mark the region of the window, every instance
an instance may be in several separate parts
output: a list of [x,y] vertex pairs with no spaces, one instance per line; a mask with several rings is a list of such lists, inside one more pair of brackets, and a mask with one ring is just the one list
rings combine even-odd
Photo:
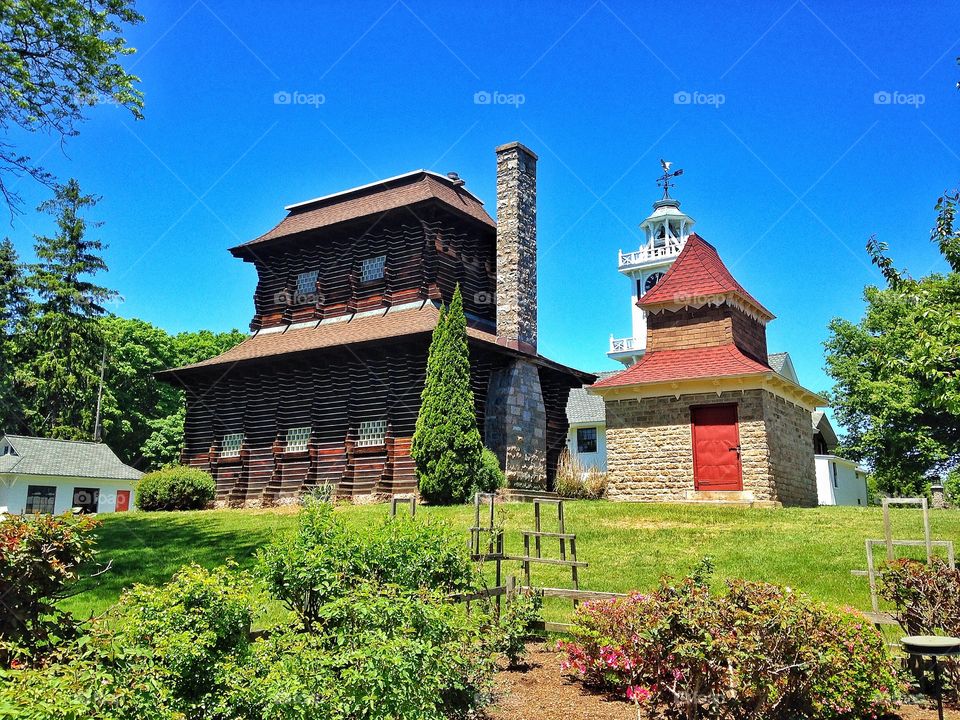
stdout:
[[80,512],[87,514],[98,513],[99,493],[99,489],[93,488],[85,488],[75,487],[73,491],[72,508],[79,508]]
[[831,463],[832,470],[833,484],[834,488],[838,488],[838,471],[836,463]]
[[384,418],[383,420],[363,421],[360,423],[357,447],[363,447],[384,445],[387,426],[387,422]]
[[296,302],[301,303],[312,302],[316,297],[317,289],[318,271],[315,270],[310,272],[298,273],[296,283]]
[[384,272],[386,256],[381,255],[375,257],[363,259],[361,263],[361,282],[370,282],[384,278]]
[[42,513],[52,514],[54,511],[56,492],[55,486],[40,486],[28,485],[27,492],[27,497],[25,509],[25,514]]
[[577,428],[577,453],[593,453],[597,451],[597,428]]
[[220,455],[222,457],[238,457],[243,444],[244,436],[242,433],[224,435]]
[[302,426],[289,429],[286,435],[286,451],[291,452],[297,452],[306,451],[311,434],[312,426]]

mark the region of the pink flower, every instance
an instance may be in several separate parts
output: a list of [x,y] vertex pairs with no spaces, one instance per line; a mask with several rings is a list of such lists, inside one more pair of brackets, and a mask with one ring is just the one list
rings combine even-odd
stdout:
[[647,701],[650,696],[650,691],[644,687],[636,685],[627,686],[626,693],[627,699],[639,704]]

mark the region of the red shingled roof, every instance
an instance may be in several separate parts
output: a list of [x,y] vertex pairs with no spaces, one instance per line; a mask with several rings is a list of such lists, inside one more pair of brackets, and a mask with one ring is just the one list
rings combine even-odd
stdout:
[[415,171],[401,176],[288,207],[289,213],[279,224],[265,234],[232,249],[235,253],[243,248],[279,238],[385,212],[432,199],[436,200],[495,229],[495,223],[483,207],[483,203],[461,186],[454,185],[452,181],[427,171]]
[[719,256],[715,248],[694,232],[688,238],[684,248],[666,274],[638,303],[641,307],[649,308],[661,305],[688,304],[705,304],[707,297],[732,295],[769,319],[773,319],[774,315],[749,294],[732,275]]
[[733,343],[721,346],[652,351],[646,354],[634,365],[626,370],[597,382],[593,387],[599,388],[636,385],[695,379],[763,374],[774,372],[769,366],[745,355]]

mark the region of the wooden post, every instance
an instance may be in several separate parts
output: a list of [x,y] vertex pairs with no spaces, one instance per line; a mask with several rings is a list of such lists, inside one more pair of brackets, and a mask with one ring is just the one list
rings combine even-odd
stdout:
[[513,574],[507,577],[506,588],[506,596],[509,602],[512,599],[516,592],[516,578]]
[[[539,500],[535,499],[534,501],[535,519],[535,532],[540,533],[541,531],[541,509]],[[538,533],[535,539],[536,558],[541,558],[541,539]],[[529,551],[525,554],[529,557]]]
[[529,535],[524,535],[524,560],[523,564],[524,568],[525,584],[528,588],[531,584],[530,552],[530,540]]
[[885,535],[887,563],[892,563],[894,560],[894,551],[892,541],[892,531],[889,504],[889,499],[884,497],[883,504],[883,516]]
[[[579,590],[578,566],[576,563],[577,559],[576,544],[576,538],[570,538],[571,559],[575,562],[571,567],[573,589]],[[578,606],[578,600],[574,599],[573,604],[575,610]]]
[[[496,552],[497,556],[495,568],[495,586],[499,589],[502,584],[502,557],[504,553],[504,534],[501,529],[497,536]],[[496,597],[496,615],[499,619],[501,615],[501,597],[498,593]]]
[[925,538],[926,548],[927,562],[928,566],[932,564],[932,554],[931,535],[927,501],[925,497],[921,499],[921,506],[923,514],[923,518]]
[[[865,540],[867,560],[867,568],[871,599],[871,605],[874,613],[878,613],[879,609],[877,593],[875,567],[873,555],[873,546],[870,540]],[[884,507],[886,511],[886,504]]]
[[560,551],[560,558],[565,561],[566,558],[566,539],[562,536],[565,532],[564,511],[563,500],[558,505],[558,532],[562,535],[559,539]]

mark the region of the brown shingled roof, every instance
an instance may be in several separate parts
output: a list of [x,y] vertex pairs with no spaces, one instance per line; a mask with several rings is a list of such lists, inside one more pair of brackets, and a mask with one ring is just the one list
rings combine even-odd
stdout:
[[436,200],[467,216],[495,228],[496,224],[484,208],[482,202],[461,186],[456,185],[448,179],[428,171],[421,170],[307,202],[288,206],[289,214],[277,225],[265,234],[232,249],[235,254],[243,248],[279,238],[385,212],[429,200]]

